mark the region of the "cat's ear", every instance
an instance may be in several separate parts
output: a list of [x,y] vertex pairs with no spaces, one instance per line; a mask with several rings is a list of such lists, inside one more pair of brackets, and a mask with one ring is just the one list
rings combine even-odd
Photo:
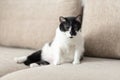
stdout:
[[81,22],[82,22],[82,17],[83,16],[79,15],[76,17],[76,21]]
[[65,22],[67,20],[62,16],[60,16],[59,19],[60,22]]

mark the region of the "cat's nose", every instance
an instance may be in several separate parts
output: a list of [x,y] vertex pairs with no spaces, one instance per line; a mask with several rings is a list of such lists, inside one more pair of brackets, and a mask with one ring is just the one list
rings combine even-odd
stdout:
[[70,32],[71,36],[76,36],[76,32],[74,31],[72,31]]

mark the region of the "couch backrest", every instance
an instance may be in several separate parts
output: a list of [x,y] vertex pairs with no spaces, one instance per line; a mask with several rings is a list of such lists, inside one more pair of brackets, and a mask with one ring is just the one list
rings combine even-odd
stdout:
[[86,55],[98,57],[116,58],[119,58],[120,60],[120,0],[87,0],[85,5],[84,14],[83,26],[82,30],[83,28],[83,33],[85,37],[85,41]]
[[59,24],[59,19],[58,21],[59,16],[75,16],[79,14],[80,14],[80,4],[81,6],[80,0],[0,0],[0,43],[1,45],[12,46],[20,47],[35,48],[41,48],[45,42],[48,42],[52,40],[55,33],[55,29],[57,28]]

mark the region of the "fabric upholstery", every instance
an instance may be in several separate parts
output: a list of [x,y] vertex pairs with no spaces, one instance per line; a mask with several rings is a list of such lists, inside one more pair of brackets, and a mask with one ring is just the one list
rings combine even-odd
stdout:
[[59,24],[59,16],[76,16],[81,13],[80,12],[81,6],[80,8],[81,3],[80,0],[11,0],[0,0],[0,44],[8,46],[26,47],[29,48],[41,48],[45,42],[49,42],[52,41],[53,37],[55,33],[55,31]]
[[33,51],[34,53],[34,50],[20,49],[14,48],[10,48],[0,47],[0,77],[7,74],[18,70],[28,68],[24,65],[15,63],[14,61],[14,57],[18,57],[27,55],[32,53]]
[[55,66],[51,65],[47,66],[43,66],[36,68],[32,68],[24,70],[21,70],[7,75],[1,78],[1,80],[27,80],[25,79],[32,80],[120,80],[120,61],[118,60],[107,59],[97,58],[85,58],[82,62],[82,63],[78,65],[66,64]]
[[83,32],[83,33],[85,37],[85,41],[86,55],[98,57],[116,58],[119,58],[120,60],[120,0],[86,0],[85,9],[84,7],[83,29],[82,28]]

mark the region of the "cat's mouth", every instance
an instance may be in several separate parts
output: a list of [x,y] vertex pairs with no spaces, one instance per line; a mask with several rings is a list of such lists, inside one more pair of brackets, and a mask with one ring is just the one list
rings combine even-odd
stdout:
[[73,38],[73,36],[69,37],[72,38]]

